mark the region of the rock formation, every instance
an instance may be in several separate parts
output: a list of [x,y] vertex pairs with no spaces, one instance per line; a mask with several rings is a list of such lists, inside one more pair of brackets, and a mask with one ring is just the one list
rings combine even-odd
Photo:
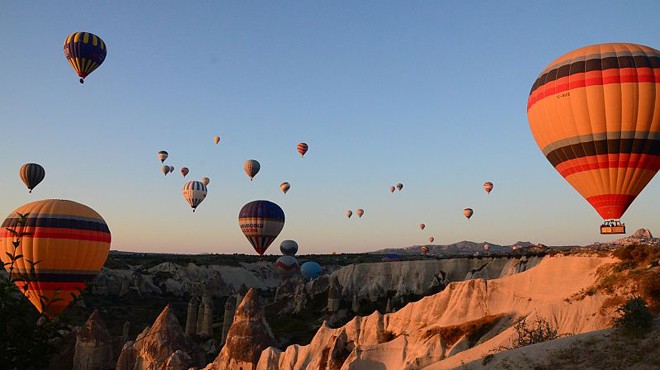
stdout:
[[[579,256],[546,258],[537,266],[522,273],[491,280],[476,279],[450,283],[442,292],[407,305],[394,313],[382,315],[377,311],[366,317],[356,317],[341,328],[332,329],[324,323],[308,346],[292,345],[281,351],[275,348],[268,348],[261,354],[256,370],[315,369],[336,369],[442,369],[459,368],[462,361],[468,362],[509,343],[516,334],[512,324],[516,318],[545,318],[560,333],[582,333],[610,326],[612,313],[599,310],[608,297],[600,293],[574,299],[576,294],[595,284],[597,269],[617,261],[609,257]],[[477,338],[470,336],[479,333]]]
[[212,298],[208,295],[204,295],[201,302],[199,306],[199,315],[197,318],[197,335],[203,338],[208,338],[212,336],[213,332],[213,305]]
[[185,333],[186,335],[191,336],[195,335],[197,331],[198,311],[198,304],[199,300],[198,300],[197,296],[193,296],[188,304],[186,320]]
[[[124,347],[117,363],[116,370],[132,370],[171,369],[168,364],[176,364],[176,369],[187,369],[193,366],[201,366],[202,355],[199,350],[186,336],[181,326],[168,305],[157,318],[151,327],[147,327],[137,338],[134,342],[128,342]],[[176,359],[171,358],[176,351],[185,352],[188,356],[175,355]],[[180,363],[187,358],[191,360],[187,363]]]
[[234,319],[235,313],[235,301],[234,297],[230,296],[227,300],[225,307],[223,322],[222,333],[220,345],[224,345],[226,342],[228,332]]
[[328,291],[328,297],[327,310],[329,313],[333,313],[338,312],[341,305],[342,297],[342,289],[338,279],[336,276],[333,276]]
[[110,369],[114,368],[113,361],[112,341],[107,328],[101,318],[97,310],[94,311],[77,334],[75,348],[75,352],[73,362],[73,370],[83,370],[94,369],[101,370]]
[[241,303],[236,310],[234,320],[228,332],[226,343],[218,356],[212,364],[208,365],[205,369],[210,370],[243,370],[254,369],[263,350],[270,346],[274,346],[276,342],[264,315],[264,310],[259,299],[257,291],[252,287],[243,299]]

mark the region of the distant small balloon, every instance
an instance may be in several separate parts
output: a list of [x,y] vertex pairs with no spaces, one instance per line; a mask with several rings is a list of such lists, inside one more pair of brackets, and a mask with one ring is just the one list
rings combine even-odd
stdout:
[[351,210],[346,210],[345,215],[346,213],[346,216],[350,219],[353,213]]
[[167,165],[163,165],[161,168],[161,172],[166,176],[170,171],[170,167]]
[[472,216],[474,212],[473,211],[471,208],[465,208],[463,213],[465,217],[469,220]]
[[207,194],[207,189],[205,185],[201,182],[197,181],[190,181],[183,185],[182,194],[184,198],[189,204],[192,208],[194,213],[199,204],[206,198]]
[[297,253],[298,249],[298,243],[293,240],[285,240],[281,242],[280,246],[280,250],[283,255],[293,256]]
[[220,138],[219,136],[215,136],[214,139],[213,138],[215,144],[218,144],[220,142]]
[[422,254],[428,254],[429,250],[430,249],[426,246],[422,246],[421,249]]
[[253,159],[252,159],[245,161],[245,162],[243,167],[245,172],[251,180],[256,176],[260,169],[260,165],[258,161]]
[[182,167],[180,171],[184,178],[186,177],[189,172],[189,169],[186,167]]
[[170,174],[172,171],[173,173],[175,169],[174,166],[169,166],[169,170]]
[[430,237],[429,240],[430,243],[433,243],[435,239],[433,238],[435,237]]
[[488,193],[490,193],[492,191],[493,187],[493,183],[491,182],[485,182],[483,186],[484,190]]
[[396,189],[395,186],[390,186],[389,189],[392,194],[395,190]]
[[419,224],[419,228],[422,230],[426,229],[425,228],[425,224],[424,223],[420,223],[422,224]]
[[166,151],[159,151],[158,154],[158,159],[162,162],[164,162],[168,157],[168,152]]
[[210,183],[210,179],[207,177],[203,177],[201,180],[201,181],[206,187]]
[[396,187],[398,191],[401,191],[403,188],[403,184],[401,183],[397,183]]
[[34,163],[25,163],[19,170],[19,175],[21,179],[29,190],[30,194],[35,186],[36,187],[44,178],[45,176],[45,169],[41,165]]
[[280,186],[281,190],[286,194],[290,188],[290,184],[287,182],[283,182]]
[[356,213],[360,219],[363,216],[364,212],[364,210],[362,209],[358,209],[357,208]]
[[301,156],[302,157],[304,157],[305,154],[308,150],[308,145],[305,143],[299,143],[297,146],[297,150]]

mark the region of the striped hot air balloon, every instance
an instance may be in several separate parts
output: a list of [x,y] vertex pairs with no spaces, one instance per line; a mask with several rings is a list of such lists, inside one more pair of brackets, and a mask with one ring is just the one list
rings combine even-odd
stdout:
[[192,208],[194,213],[199,204],[206,198],[207,194],[207,188],[202,182],[198,181],[190,181],[183,185],[182,193],[184,198],[189,204]]
[[260,165],[258,161],[253,159],[251,159],[244,162],[244,166],[243,167],[245,172],[252,181],[254,177],[258,173],[260,169]]
[[[660,168],[660,51],[643,45],[624,43],[611,43],[587,46],[573,51],[557,59],[543,70],[531,88],[527,106],[530,128],[539,148],[554,167],[595,209],[607,223],[618,221],[637,196],[651,180]],[[619,232],[625,232],[623,227]]]
[[300,267],[296,258],[292,256],[288,255],[280,256],[276,261],[275,265],[276,269],[282,278],[285,279],[290,277],[296,274],[300,269]]
[[285,216],[283,210],[275,203],[265,200],[257,200],[245,204],[240,211],[238,217],[238,222],[242,231],[257,253],[262,257],[266,250],[279,234],[283,227],[285,222]]
[[484,190],[488,193],[490,193],[492,191],[493,187],[493,183],[491,182],[485,182],[483,186]]
[[297,150],[301,157],[305,157],[304,156],[308,150],[308,144],[304,143],[299,143],[297,146]]
[[80,84],[84,83],[84,79],[104,62],[107,54],[107,47],[101,38],[89,32],[74,32],[65,39],[64,46],[64,53],[67,59],[80,78]]
[[[0,259],[5,265],[5,269],[9,269],[10,260],[6,253],[24,256],[16,260],[13,267],[12,278],[26,278],[27,281],[17,282],[17,285],[34,306],[41,312],[50,317],[62,312],[96,275],[104,264],[109,252],[111,241],[111,233],[104,219],[96,212],[87,206],[73,201],[48,199],[29,203],[14,210],[4,221],[0,230]],[[14,251],[13,243],[17,238],[8,229],[24,235],[20,240],[19,247]],[[21,215],[27,215],[25,223],[21,224]],[[28,261],[40,261],[32,267]]]
[[166,151],[159,151],[158,154],[158,159],[162,162],[164,162],[168,157],[168,152]]
[[29,190],[29,193],[44,179],[45,175],[45,169],[41,165],[34,163],[27,163],[22,165],[19,171],[19,175],[21,179],[26,186]]
[[280,250],[283,255],[293,256],[297,253],[298,249],[298,243],[293,240],[284,240],[280,245]]

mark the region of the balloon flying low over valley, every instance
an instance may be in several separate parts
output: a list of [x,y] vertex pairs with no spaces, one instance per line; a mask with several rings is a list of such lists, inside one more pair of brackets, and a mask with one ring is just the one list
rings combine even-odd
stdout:
[[[4,143],[0,147],[0,210],[4,218],[23,204],[44,199],[67,199],[86,205],[102,216],[112,234],[112,250],[153,252],[254,254],[261,241],[246,239],[239,225],[239,211],[252,201],[267,200],[281,208],[286,220],[266,254],[278,254],[281,241],[296,240],[299,254],[365,251],[468,240],[510,244],[522,239],[553,245],[580,244],[617,238],[598,234],[602,218],[621,218],[630,232],[643,227],[660,230],[660,183],[644,170],[658,169],[659,104],[627,102],[604,94],[602,111],[655,115],[645,132],[656,131],[653,144],[638,144],[639,134],[623,123],[622,136],[638,158],[647,156],[624,193],[635,192],[634,182],[651,180],[630,205],[606,206],[585,179],[598,177],[604,190],[608,181],[626,183],[625,175],[600,176],[603,164],[586,163],[579,158],[614,152],[610,142],[586,151],[582,125],[572,136],[549,133],[542,124],[557,125],[564,113],[550,110],[581,96],[570,88],[557,92],[561,72],[540,79],[560,57],[591,44],[632,43],[660,49],[659,2],[581,1],[478,3],[364,3],[346,2],[306,3],[222,2],[166,4],[128,3],[5,3],[0,14],[0,127]],[[649,74],[619,75],[616,84],[659,82],[658,65]],[[596,116],[597,105],[572,103],[572,117]],[[574,181],[563,178],[588,167],[586,174]],[[88,49],[75,47],[76,41],[88,38]],[[645,114],[640,107],[657,106]],[[304,270],[315,275],[315,265]]]

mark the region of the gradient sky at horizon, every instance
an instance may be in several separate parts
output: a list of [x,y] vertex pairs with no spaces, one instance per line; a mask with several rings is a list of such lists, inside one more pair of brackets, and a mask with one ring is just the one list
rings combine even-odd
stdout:
[[[0,8],[0,126],[3,142],[0,146],[0,214],[7,214],[25,202],[48,198],[72,199],[90,206],[105,218],[113,234],[112,250],[189,253],[255,253],[238,228],[237,215],[243,204],[259,198],[277,202],[286,212],[286,226],[267,253],[278,254],[281,240],[295,239],[302,253],[358,252],[425,244],[432,235],[437,245],[467,240],[509,244],[521,240],[557,245],[580,244],[616,239],[598,235],[599,215],[549,164],[534,142],[527,120],[526,105],[530,87],[542,69],[559,56],[582,46],[606,42],[634,42],[660,49],[660,30],[657,26],[660,2],[654,1],[483,1],[334,1],[296,2],[292,1],[96,2],[36,3],[1,1]],[[82,86],[61,51],[65,37],[76,30],[97,33],[108,45],[108,57]],[[654,179],[623,216],[630,234],[642,226],[660,233],[660,184]],[[194,214],[180,194],[184,182],[204,176],[211,178],[208,196]],[[46,168],[46,179],[29,195],[18,177],[18,168],[25,162],[38,162]],[[176,172],[163,177],[156,152],[167,149]],[[260,161],[263,169],[251,182],[243,172],[242,162],[252,158]],[[363,219],[344,217],[345,209],[365,208]],[[303,160],[295,150],[300,141],[311,147]],[[474,217],[467,222],[462,213],[465,206],[475,209]],[[490,196],[481,189],[486,180],[496,184]],[[284,196],[278,186],[283,181],[291,182],[291,190]],[[388,187],[402,181],[404,190],[390,194]],[[191,170],[185,180],[178,172],[183,165]],[[212,144],[215,134],[223,138],[219,145]]]

